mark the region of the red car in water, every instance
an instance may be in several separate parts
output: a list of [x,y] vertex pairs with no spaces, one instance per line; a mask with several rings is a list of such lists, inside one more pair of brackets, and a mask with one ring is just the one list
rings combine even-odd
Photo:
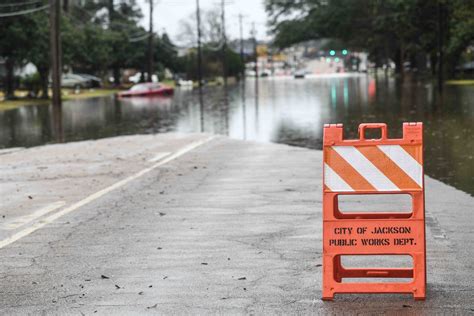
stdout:
[[129,90],[117,93],[119,97],[135,97],[154,96],[159,95],[166,96],[173,95],[174,91],[174,88],[160,83],[143,83],[132,86]]

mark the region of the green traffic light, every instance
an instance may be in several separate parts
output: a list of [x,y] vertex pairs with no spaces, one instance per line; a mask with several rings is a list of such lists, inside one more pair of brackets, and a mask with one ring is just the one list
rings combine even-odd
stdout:
[[326,58],[326,62],[329,63],[331,62],[331,58],[327,57],[329,58]]
[[330,55],[333,56],[337,53],[333,50],[330,50]]
[[342,54],[345,55],[349,54],[348,53],[348,52],[345,48],[343,51],[342,49]]
[[333,60],[337,63],[339,62],[339,58],[337,57]]

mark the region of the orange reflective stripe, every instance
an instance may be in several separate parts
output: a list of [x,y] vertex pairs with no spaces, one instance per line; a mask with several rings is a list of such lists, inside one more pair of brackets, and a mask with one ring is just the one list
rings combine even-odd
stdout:
[[419,164],[423,165],[422,160],[422,147],[419,145],[401,145],[401,147],[415,159]]
[[355,190],[375,190],[375,188],[363,177],[345,160],[332,148],[327,148],[326,155],[326,163],[351,187]]
[[406,174],[403,170],[378,148],[374,146],[358,146],[357,149],[374,165],[399,188],[402,190],[419,189],[419,185]]

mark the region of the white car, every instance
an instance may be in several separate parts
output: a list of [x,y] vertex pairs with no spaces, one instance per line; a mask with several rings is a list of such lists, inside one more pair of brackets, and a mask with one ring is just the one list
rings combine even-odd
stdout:
[[61,80],[61,86],[65,88],[79,89],[90,88],[91,84],[90,80],[87,79],[79,75],[73,74],[63,74]]

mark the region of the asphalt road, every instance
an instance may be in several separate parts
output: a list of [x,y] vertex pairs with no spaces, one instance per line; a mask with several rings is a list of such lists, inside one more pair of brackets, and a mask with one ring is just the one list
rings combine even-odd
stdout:
[[[474,313],[473,257],[473,197],[432,179],[426,178],[428,288],[426,301],[414,301],[410,295],[341,295],[331,302],[321,302],[321,253],[322,249],[321,186],[321,152],[282,145],[253,143],[198,135],[187,136],[159,135],[70,144],[49,146],[0,155],[1,192],[14,192],[12,188],[19,187],[25,203],[21,208],[17,196],[0,205],[7,217],[3,222],[0,246],[0,314],[101,314],[105,315],[160,314],[356,314],[462,315]],[[78,160],[87,172],[67,179],[71,170],[60,168],[44,176],[36,167],[45,165],[38,150],[45,154],[50,151],[68,152],[74,147],[80,157],[82,146],[92,146],[100,152],[101,145],[115,143],[113,147],[122,152],[129,146],[119,146],[125,139],[131,144],[160,143],[161,147],[145,152],[137,146],[122,159],[105,162],[85,151]],[[52,210],[44,210],[45,205],[60,201],[65,203]],[[41,201],[42,215],[31,200]],[[29,188],[36,190],[33,199],[27,198]],[[47,183],[58,190],[65,188],[60,197]],[[51,153],[49,162],[54,166],[55,155]],[[14,175],[28,175],[18,181]],[[15,216],[15,204],[22,212]]]

